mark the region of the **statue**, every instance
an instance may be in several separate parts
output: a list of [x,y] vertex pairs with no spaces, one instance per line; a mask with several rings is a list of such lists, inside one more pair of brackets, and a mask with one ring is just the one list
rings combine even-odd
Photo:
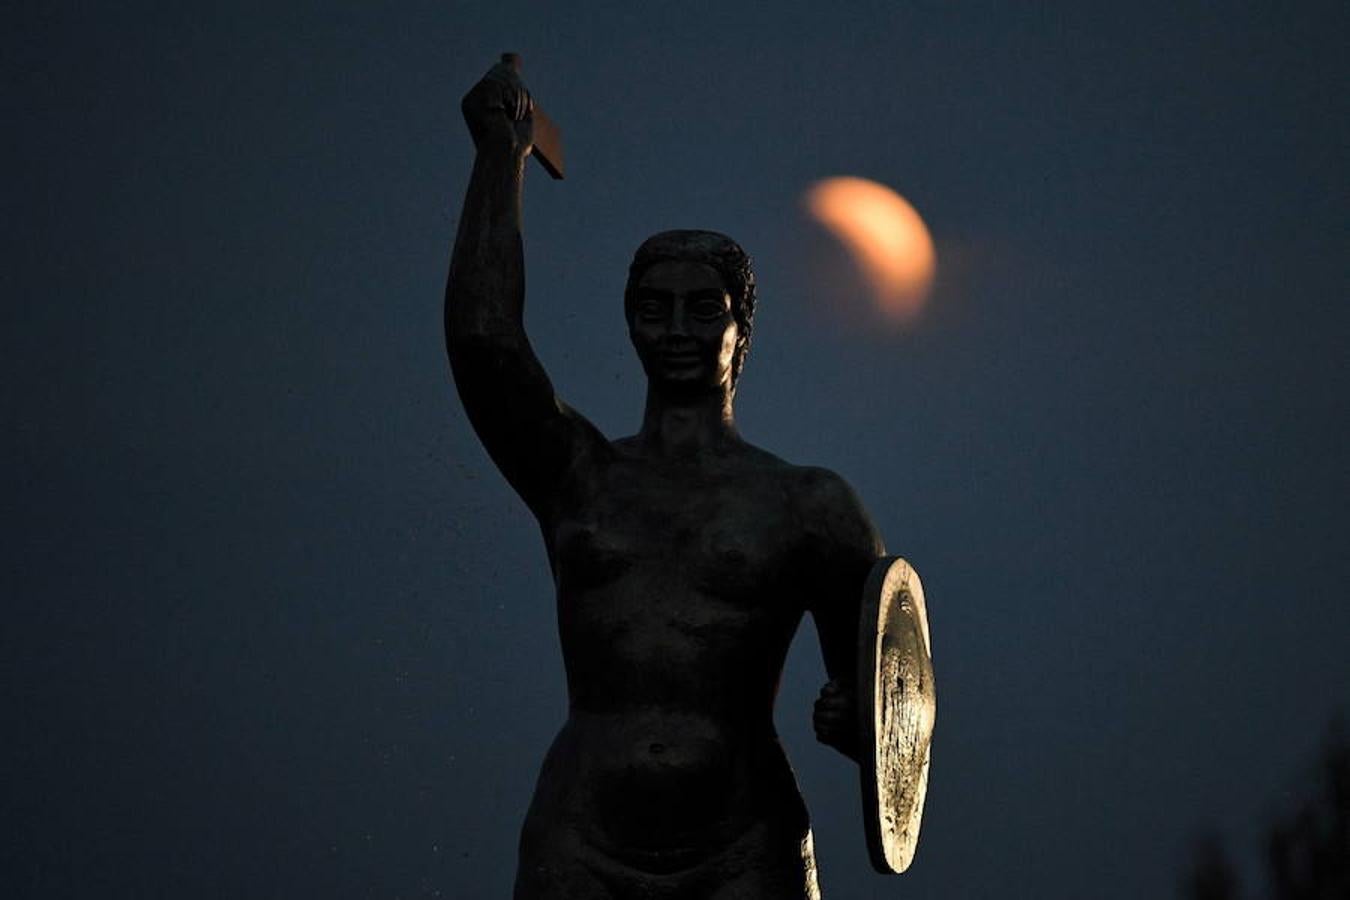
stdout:
[[830,470],[792,465],[742,439],[735,425],[732,400],[749,350],[756,298],[750,258],[730,237],[707,231],[667,231],[645,240],[632,262],[622,303],[631,338],[648,381],[644,416],[637,434],[612,441],[559,399],[523,331],[522,179],[533,144],[533,101],[519,79],[517,62],[506,56],[463,98],[462,109],[476,148],[446,290],[445,325],[450,366],[468,417],[492,459],[540,523],[556,588],[557,616],[569,696],[568,718],[547,753],[522,830],[515,890],[516,900],[819,898],[808,815],[773,725],[773,704],[785,655],[804,612],[815,619],[828,678],[813,709],[816,738],[850,758],[859,759],[857,716],[860,616],[863,589],[885,548],[853,490]]

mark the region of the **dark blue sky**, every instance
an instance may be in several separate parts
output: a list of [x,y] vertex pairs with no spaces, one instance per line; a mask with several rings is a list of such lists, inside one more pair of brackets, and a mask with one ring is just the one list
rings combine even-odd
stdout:
[[[454,399],[440,341],[445,262],[472,156],[457,100],[503,49],[523,53],[527,81],[567,134],[569,180],[552,184],[532,167],[526,195],[530,333],[562,394],[612,436],[636,430],[644,385],[625,336],[620,293],[632,248],[656,229],[707,226],[736,235],[756,258],[762,303],[737,409],[745,436],[791,461],[832,467],[855,484],[893,550],[914,561],[928,588],[940,709],[923,839],[911,874],[888,881],[867,869],[853,769],[809,738],[809,705],[824,675],[808,624],[788,664],[777,717],[814,817],[826,898],[1169,897],[1197,829],[1220,828],[1245,860],[1260,855],[1254,829],[1298,787],[1328,718],[1350,703],[1350,445],[1350,220],[1345,3],[890,4],[720,4],[546,4],[35,4],[6,16],[0,406],[6,424],[0,697],[9,735],[0,759],[6,897],[507,897],[518,824],[565,703],[546,563],[532,519],[492,469]],[[857,174],[895,186],[926,216],[939,247],[939,291],[918,325],[899,332],[870,317],[841,255],[799,210],[805,185],[830,174]]]

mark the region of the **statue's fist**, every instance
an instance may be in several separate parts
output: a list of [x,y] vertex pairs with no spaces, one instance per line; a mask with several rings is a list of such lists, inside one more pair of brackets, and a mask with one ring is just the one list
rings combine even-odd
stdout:
[[835,749],[854,760],[858,759],[857,690],[851,685],[836,679],[824,684],[814,706],[813,724],[817,740]]
[[475,144],[478,150],[511,151],[523,156],[529,153],[532,146],[532,119],[533,101],[519,74],[520,62],[518,55],[506,53],[461,100],[461,109]]

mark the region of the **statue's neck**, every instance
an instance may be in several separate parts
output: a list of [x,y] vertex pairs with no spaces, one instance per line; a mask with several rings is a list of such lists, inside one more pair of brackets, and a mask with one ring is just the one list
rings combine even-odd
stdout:
[[638,436],[641,443],[651,451],[664,456],[685,456],[741,441],[734,422],[731,391],[725,389],[692,395],[671,395],[660,392],[649,384],[642,428]]

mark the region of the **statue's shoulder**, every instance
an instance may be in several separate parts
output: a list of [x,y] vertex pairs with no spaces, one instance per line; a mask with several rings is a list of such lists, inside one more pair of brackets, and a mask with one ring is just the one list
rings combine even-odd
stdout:
[[796,484],[795,497],[796,508],[810,535],[846,554],[856,554],[873,559],[885,551],[877,530],[856,491],[841,475],[827,468],[816,466],[796,466],[795,471]]
[[835,471],[821,466],[807,465],[792,465],[790,476],[794,483],[794,493],[809,512],[817,514],[826,511],[838,510],[860,506],[860,501],[850,484]]
[[795,506],[808,517],[824,514],[837,515],[855,515],[863,510],[856,492],[842,476],[825,467],[790,463],[770,452],[746,443],[743,450],[745,463],[778,482]]
[[770,475],[782,477],[791,477],[791,473],[799,467],[795,466],[769,451],[750,443],[743,441],[737,445],[735,456],[738,465]]
[[810,474],[815,468],[792,463],[767,450],[744,441],[738,447],[734,455],[733,469],[740,475],[752,477],[756,482],[765,485],[773,485],[775,490],[791,499],[794,503],[810,490],[812,478]]

